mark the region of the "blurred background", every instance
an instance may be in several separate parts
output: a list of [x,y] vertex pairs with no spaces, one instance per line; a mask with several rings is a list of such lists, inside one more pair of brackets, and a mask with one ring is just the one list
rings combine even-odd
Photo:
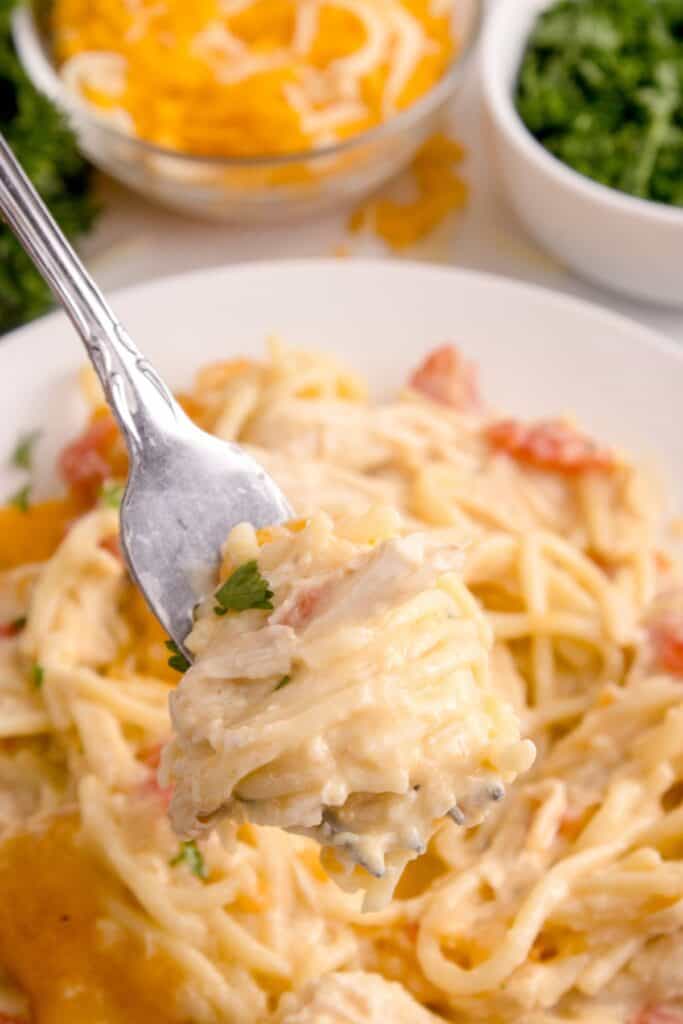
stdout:
[[[507,17],[524,23],[508,93],[527,88],[527,97],[517,95],[518,130],[538,151],[539,173],[556,174],[541,161],[571,163],[580,131],[587,141],[570,172],[578,195],[583,187],[578,170],[603,182],[580,198],[601,208],[601,191],[636,195],[613,207],[625,228],[654,209],[654,230],[683,241],[683,181],[677,148],[681,131],[681,42],[674,24],[667,53],[635,52],[633,38],[643,37],[643,22],[622,23],[650,0],[563,0],[558,4],[517,0],[490,0],[480,6],[467,0],[342,0],[325,5],[309,0],[205,0],[187,7],[182,0],[66,0],[32,6],[1,0],[0,121],[6,135],[106,291],[162,276],[241,261],[305,258],[409,259],[483,270],[551,287],[612,307],[683,341],[683,310],[641,302],[626,287],[619,293],[582,278],[532,236],[543,237],[510,194],[510,176],[497,172],[494,157],[507,158],[491,137],[506,128],[484,111],[483,92],[495,103],[495,40],[487,41],[492,17],[505,7]],[[0,326],[6,330],[42,312],[48,299],[4,228],[0,264]],[[624,153],[611,143],[602,165],[641,162],[654,191],[665,169],[680,192],[647,194],[644,184],[601,179],[586,159],[623,128]],[[533,20],[554,10],[576,22],[582,48],[580,69],[567,64],[565,25]],[[552,219],[564,200],[547,192],[548,218],[557,234],[566,230]],[[683,299],[683,273],[667,285]],[[654,151],[655,129],[672,144]],[[542,92],[551,68],[554,92]],[[608,265],[613,257],[608,248],[600,257]],[[620,250],[633,247],[619,235]],[[513,38],[503,22],[498,33]],[[658,252],[658,235],[647,241]],[[645,110],[648,91],[656,98]],[[628,78],[614,79],[627,66]]]

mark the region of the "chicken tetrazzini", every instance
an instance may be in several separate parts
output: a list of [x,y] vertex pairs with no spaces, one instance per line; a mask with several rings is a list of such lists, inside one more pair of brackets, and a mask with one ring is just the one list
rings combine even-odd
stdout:
[[[284,488],[298,519],[265,533],[239,527],[228,539],[216,595],[199,610],[191,641],[197,664],[179,685],[182,656],[172,651],[125,571],[118,549],[116,508],[127,467],[121,440],[89,377],[90,423],[59,457],[66,495],[33,505],[25,489],[0,514],[0,1021],[9,1024],[438,1024],[683,1024],[683,589],[665,533],[657,487],[649,475],[566,420],[523,422],[503,418],[483,404],[472,367],[452,347],[439,348],[416,370],[399,398],[380,404],[368,400],[362,382],[331,358],[275,345],[264,363],[236,359],[205,368],[181,400],[200,426],[247,446]],[[346,871],[348,830],[370,869],[388,869],[369,899],[377,907],[397,879],[394,896],[379,910],[363,913],[359,878]],[[530,746],[538,754],[477,825],[477,797],[528,765]],[[22,439],[14,461],[30,464],[30,439]],[[424,854],[401,866],[433,831]],[[373,784],[387,777],[394,783],[379,794]]]
[[[519,740],[519,722],[511,706],[489,683],[490,630],[476,602],[458,576],[464,559],[457,541],[444,530],[400,535],[400,516],[393,508],[378,506],[372,514],[334,522],[324,512],[294,526],[256,532],[245,523],[233,530],[226,545],[226,581],[201,608],[187,646],[198,658],[170,699],[176,737],[164,753],[162,781],[174,787],[170,817],[181,837],[196,837],[222,815],[265,825],[275,825],[312,837],[326,847],[324,862],[346,887],[367,889],[366,907],[379,910],[388,901],[408,860],[423,854],[439,820],[449,813],[461,826],[478,823],[490,805],[504,796],[503,785],[530,766],[534,755],[532,743]],[[343,876],[333,865],[339,860],[348,868]]]

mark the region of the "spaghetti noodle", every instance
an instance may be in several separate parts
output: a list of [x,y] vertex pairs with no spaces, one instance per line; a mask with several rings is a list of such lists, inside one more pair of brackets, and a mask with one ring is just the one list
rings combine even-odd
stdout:
[[220,822],[215,832],[179,842],[167,819],[170,792],[157,779],[160,746],[171,736],[168,701],[178,677],[167,668],[163,635],[144,608],[116,552],[117,513],[97,498],[98,482],[126,473],[119,439],[101,427],[87,431],[61,462],[71,484],[69,498],[42,508],[0,510],[0,1014],[12,1021],[209,1022],[303,1024],[441,1020],[536,1024],[678,1024],[683,1018],[683,720],[681,592],[673,556],[661,549],[661,503],[650,479],[620,454],[592,444],[572,423],[509,424],[484,407],[470,366],[451,349],[440,349],[418,369],[405,393],[387,405],[368,402],[363,384],[331,359],[274,345],[267,362],[234,361],[206,368],[182,402],[200,425],[250,448],[285,489],[297,513],[362,548],[368,536],[387,541],[387,507],[397,537],[444,535],[466,551],[461,576],[491,636],[490,686],[512,708],[538,749],[537,763],[476,828],[464,830],[449,818],[440,825],[425,855],[407,865],[391,902],[377,913],[361,913],[361,894],[341,891],[321,868],[318,845],[306,837],[249,823]]

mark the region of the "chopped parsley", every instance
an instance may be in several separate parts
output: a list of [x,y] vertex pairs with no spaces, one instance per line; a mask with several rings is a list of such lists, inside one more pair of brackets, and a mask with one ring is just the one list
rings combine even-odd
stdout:
[[34,663],[31,668],[31,682],[36,689],[40,689],[42,687],[44,680],[44,668],[38,663]]
[[28,470],[32,469],[33,451],[34,447],[42,431],[34,430],[21,437],[18,441],[11,455],[11,464],[16,468]]
[[280,680],[276,686],[273,692],[276,692],[287,685],[291,682],[291,675],[284,675]]
[[208,876],[208,871],[202,854],[194,840],[181,842],[178,854],[169,861],[170,866],[175,866],[181,864],[185,864],[194,875],[202,880],[206,880]]
[[515,100],[519,114],[533,136],[557,158],[580,173],[604,185],[635,196],[683,207],[683,6],[679,0],[560,0],[541,13],[530,35],[518,78]]
[[107,507],[119,509],[125,489],[125,485],[115,480],[108,480],[103,483],[98,496],[100,504]]
[[172,653],[168,660],[168,665],[177,671],[183,673],[189,669],[190,663],[178,646],[172,639],[165,642],[165,647]]
[[32,488],[31,484],[27,484],[23,486],[9,498],[9,504],[14,506],[24,513],[28,512],[30,505],[30,500]]
[[270,588],[267,580],[260,574],[256,560],[252,560],[245,563],[234,571],[228,579],[215,593],[217,604],[214,608],[215,615],[223,616],[229,611],[242,611],[250,609],[273,609],[272,599],[274,593]]

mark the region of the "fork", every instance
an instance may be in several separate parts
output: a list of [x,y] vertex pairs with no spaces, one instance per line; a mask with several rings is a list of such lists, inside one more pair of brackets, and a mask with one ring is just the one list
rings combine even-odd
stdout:
[[[0,133],[0,211],[57,298],[80,335],[126,443],[129,455],[129,475],[120,510],[121,545],[128,568],[152,611],[189,663],[193,658],[184,643],[192,628],[194,608],[214,587],[221,545],[234,525],[246,521],[257,527],[279,524],[292,517],[289,505],[273,479],[237,445],[218,440],[193,424],[149,362],[139,352],[45,206]],[[500,800],[505,793],[500,781],[482,781],[471,798],[447,812],[462,827],[479,805]],[[347,843],[353,858],[371,873],[377,873],[363,856],[359,836]],[[328,817],[324,823],[330,834],[348,831]],[[424,851],[420,839],[406,845],[416,854]]]
[[151,364],[138,350],[33,187],[5,140],[0,134],[0,212],[66,312],[82,340],[125,441],[129,456],[129,475],[120,511],[121,545],[129,571],[142,592],[150,608],[185,657],[192,661],[184,642],[192,628],[194,608],[213,588],[222,544],[233,526],[246,521],[257,527],[276,524],[291,518],[290,506],[276,484],[255,461],[236,444],[224,442],[199,429],[184,412]]

